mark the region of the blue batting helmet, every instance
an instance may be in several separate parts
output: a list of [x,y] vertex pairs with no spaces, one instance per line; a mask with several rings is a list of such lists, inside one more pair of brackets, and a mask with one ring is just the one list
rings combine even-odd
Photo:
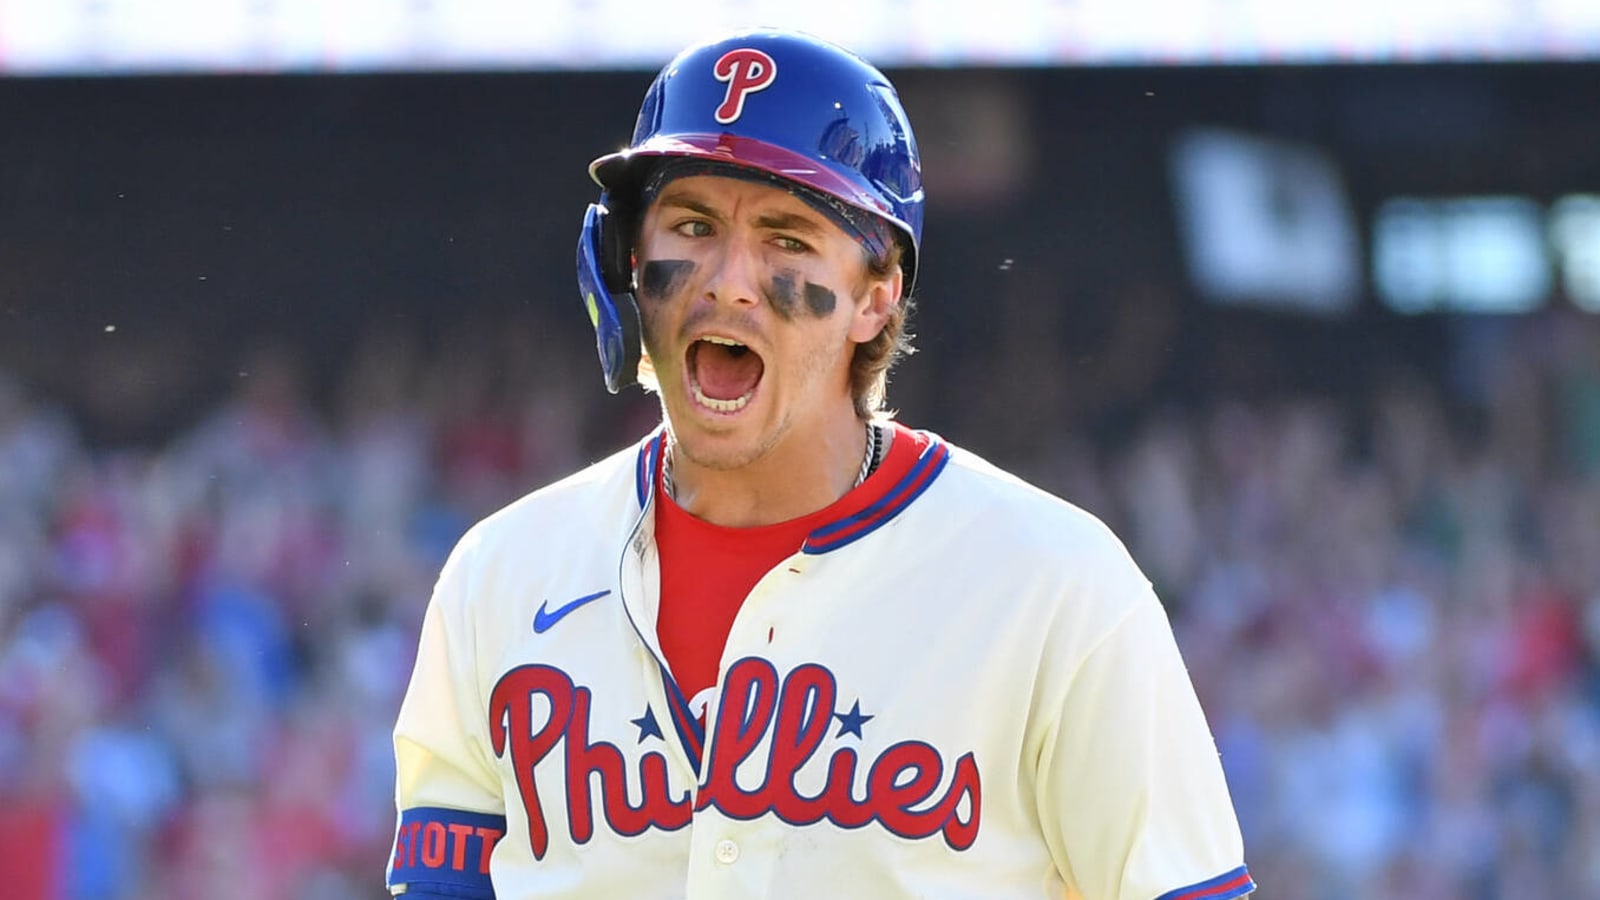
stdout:
[[756,30],[688,48],[663,68],[644,97],[629,147],[594,160],[589,174],[602,188],[601,201],[588,207],[577,247],[579,287],[594,328],[607,387],[614,393],[634,381],[641,348],[638,312],[633,296],[632,219],[642,213],[640,193],[649,171],[665,158],[689,158],[741,167],[791,183],[887,223],[899,237],[906,293],[914,284],[924,202],[919,159],[912,130],[894,87],[878,69],[847,50],[813,37],[788,31]]

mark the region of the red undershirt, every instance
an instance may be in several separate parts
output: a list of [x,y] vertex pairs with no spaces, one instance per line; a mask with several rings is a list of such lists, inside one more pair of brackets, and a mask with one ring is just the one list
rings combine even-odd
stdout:
[[891,422],[895,435],[884,460],[863,483],[824,509],[799,518],[767,526],[732,528],[712,524],[688,514],[665,494],[658,476],[655,533],[660,559],[661,591],[658,631],[662,651],[682,693],[688,701],[717,682],[722,654],[733,622],[746,596],[766,573],[800,549],[809,533],[821,526],[854,515],[880,499],[904,477],[931,442],[928,436]]

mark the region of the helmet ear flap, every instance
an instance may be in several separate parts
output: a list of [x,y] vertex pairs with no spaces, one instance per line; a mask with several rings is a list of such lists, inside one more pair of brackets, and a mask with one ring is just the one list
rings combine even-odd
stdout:
[[596,334],[597,347],[608,389],[612,394],[637,381],[637,369],[642,350],[641,327],[637,303],[633,294],[630,230],[622,217],[610,213],[603,195],[601,201],[588,206],[578,240],[577,259],[578,280],[585,305]]
[[601,272],[609,289],[614,293],[631,293],[633,289],[633,235],[631,215],[607,193],[601,197],[600,204],[605,213],[600,216],[600,231],[599,242]]

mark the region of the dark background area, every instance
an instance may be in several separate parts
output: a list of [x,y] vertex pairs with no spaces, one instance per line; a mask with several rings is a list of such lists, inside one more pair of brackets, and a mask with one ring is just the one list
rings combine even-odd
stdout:
[[[572,250],[578,217],[596,192],[584,173],[589,158],[625,142],[647,73],[0,79],[0,365],[77,411],[93,443],[154,443],[226,393],[250,347],[276,337],[299,347],[314,373],[331,373],[360,330],[384,323],[435,341],[464,320],[521,318],[552,346],[591,341],[573,289]],[[969,71],[917,70],[895,73],[922,141],[930,199],[919,293],[923,359],[894,397],[904,411],[938,419],[965,361],[994,343],[1008,305],[1050,307],[1041,326],[1058,331],[1067,373],[1094,364],[1122,297],[1150,285],[1169,295],[1181,326],[1164,346],[1169,376],[1149,386],[1158,395],[1220,390],[1252,396],[1281,389],[1348,391],[1370,373],[1402,366],[1440,377],[1459,324],[1446,317],[1398,318],[1367,297],[1355,316],[1333,321],[1206,307],[1186,289],[1164,161],[1172,136],[1189,125],[1225,126],[1321,147],[1339,164],[1359,223],[1386,197],[1511,192],[1542,200],[1600,185],[1600,79],[1591,65],[1518,65]],[[1010,156],[987,124],[994,97],[1005,98],[1030,145]],[[971,172],[995,165],[1012,171],[972,183]]]

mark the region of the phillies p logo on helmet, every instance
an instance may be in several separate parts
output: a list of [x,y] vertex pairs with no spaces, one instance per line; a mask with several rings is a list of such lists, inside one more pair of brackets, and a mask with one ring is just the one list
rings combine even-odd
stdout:
[[713,73],[717,80],[728,84],[724,99],[715,112],[715,120],[722,125],[731,124],[741,117],[746,95],[768,88],[776,78],[776,63],[769,54],[755,48],[739,48],[727,52],[716,61],[713,68]]

